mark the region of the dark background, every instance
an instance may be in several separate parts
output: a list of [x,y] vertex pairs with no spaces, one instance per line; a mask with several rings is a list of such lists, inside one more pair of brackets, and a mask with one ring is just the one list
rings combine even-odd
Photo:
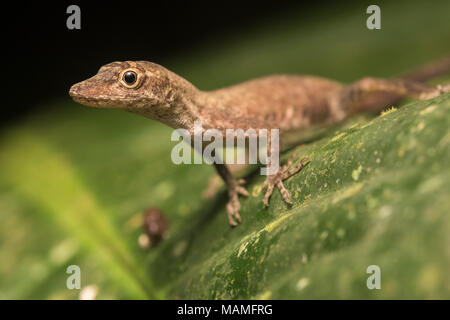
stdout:
[[[66,94],[71,85],[95,74],[102,64],[119,60],[148,60],[163,64],[172,54],[206,43],[213,43],[216,39],[239,32],[241,28],[253,24],[261,24],[266,19],[294,10],[300,11],[305,19],[313,12],[319,10],[328,10],[326,1],[317,2],[305,1],[291,2],[287,1],[257,2],[202,2],[180,1],[112,2],[62,1],[53,3],[13,3],[3,9],[2,25],[3,61],[3,67],[2,124],[10,123],[33,110],[40,101]],[[67,8],[71,4],[78,4],[81,9],[81,30],[68,30],[66,26]]]

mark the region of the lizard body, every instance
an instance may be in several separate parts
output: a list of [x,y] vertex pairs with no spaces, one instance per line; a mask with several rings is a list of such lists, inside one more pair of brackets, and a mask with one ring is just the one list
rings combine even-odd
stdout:
[[[402,98],[409,97],[424,99],[430,98],[450,90],[449,86],[438,89],[427,87],[420,82],[437,75],[450,72],[450,57],[435,64],[427,66],[412,74],[399,79],[387,79],[365,78],[348,85],[323,78],[310,76],[275,75],[248,81],[229,87],[212,91],[202,91],[183,78],[157,64],[145,61],[136,61],[114,62],[101,67],[95,76],[72,86],[69,93],[75,101],[88,106],[121,109],[161,122],[175,129],[186,129],[193,134],[195,120],[201,120],[204,130],[212,128],[220,130],[224,135],[226,129],[280,129],[281,138],[294,132],[307,131],[318,126],[325,126],[339,123],[358,112],[378,112]],[[242,181],[235,180],[227,166],[223,164],[215,164],[218,173],[226,183],[230,200],[227,206],[229,224],[234,225],[241,221],[239,214],[240,205],[238,195],[249,195],[242,185]],[[275,186],[279,189],[285,201],[291,203],[289,193],[281,182],[301,170],[307,158],[292,168],[293,158],[275,174],[268,176],[263,186],[267,188],[264,200],[266,206]]]

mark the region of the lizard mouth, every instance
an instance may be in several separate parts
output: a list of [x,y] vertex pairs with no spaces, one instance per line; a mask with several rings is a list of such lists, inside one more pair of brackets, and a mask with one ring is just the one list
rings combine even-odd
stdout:
[[100,108],[105,107],[110,107],[110,99],[104,98],[98,95],[94,98],[93,96],[88,93],[84,92],[80,88],[79,84],[75,84],[70,88],[69,93],[73,100],[83,105],[91,107],[96,107]]

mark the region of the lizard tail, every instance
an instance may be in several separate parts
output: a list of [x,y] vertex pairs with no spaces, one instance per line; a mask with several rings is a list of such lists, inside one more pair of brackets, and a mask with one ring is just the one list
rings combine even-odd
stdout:
[[446,74],[450,75],[450,55],[444,58],[427,64],[417,69],[407,73],[399,76],[398,78],[405,80],[420,82],[425,82],[431,79],[442,75],[446,75]]

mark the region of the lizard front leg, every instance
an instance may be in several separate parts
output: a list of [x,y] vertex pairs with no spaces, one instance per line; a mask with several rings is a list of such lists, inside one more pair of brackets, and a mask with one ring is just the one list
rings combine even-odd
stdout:
[[[275,187],[277,187],[281,194],[284,201],[289,204],[293,204],[292,203],[289,192],[284,186],[283,181],[294,175],[300,171],[309,160],[310,159],[306,157],[301,159],[299,163],[292,168],[292,164],[299,158],[295,152],[288,160],[286,164],[278,168],[278,169],[274,174],[268,175],[265,181],[262,186],[263,191],[266,187],[265,195],[263,201],[265,206],[269,206],[269,200],[272,194]],[[272,155],[276,155],[276,157],[279,157],[279,152],[281,149],[281,145],[278,140],[272,141],[271,135],[267,136],[268,163],[268,167],[271,167],[274,163],[272,162],[277,161],[278,164],[280,159],[272,159]]]
[[275,187],[277,187],[281,194],[284,201],[289,204],[293,204],[292,203],[289,192],[284,186],[283,181],[294,175],[300,171],[310,159],[306,157],[301,159],[299,163],[292,167],[292,164],[299,158],[297,154],[294,153],[289,159],[287,163],[279,168],[277,172],[272,175],[268,175],[265,181],[262,186],[263,191],[266,187],[265,195],[263,201],[265,206],[269,206],[269,200],[272,194]]
[[217,171],[226,184],[229,198],[229,202],[228,202],[226,207],[227,211],[229,224],[232,226],[235,226],[242,221],[239,213],[240,209],[239,195],[249,196],[248,191],[241,185],[246,182],[242,179],[236,180],[232,175],[230,171],[226,165],[222,164],[214,163],[214,165]]

